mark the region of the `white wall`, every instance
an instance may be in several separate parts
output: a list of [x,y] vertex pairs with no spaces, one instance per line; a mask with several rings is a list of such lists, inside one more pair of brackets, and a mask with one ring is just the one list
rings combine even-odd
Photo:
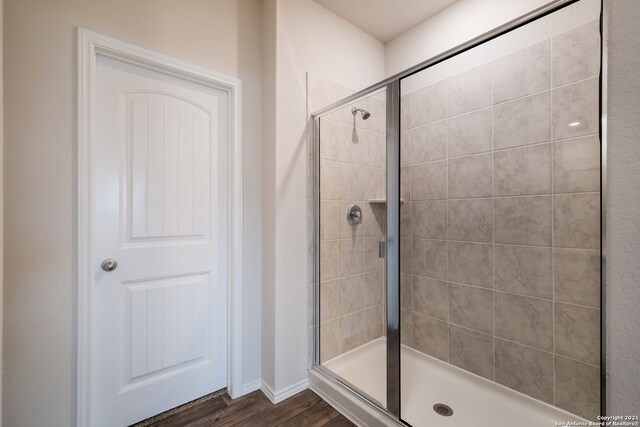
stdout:
[[608,180],[607,229],[608,256],[607,295],[607,329],[608,414],[629,414],[638,415],[640,411],[640,311],[640,123],[640,81],[638,77],[640,61],[640,4],[637,0],[608,0],[606,4],[608,8],[608,109]]
[[197,0],[138,1],[120,0],[6,0],[4,51],[6,60],[4,77],[6,113],[5,143],[5,244],[8,249],[5,253],[4,382],[4,423],[9,426],[69,426],[74,424],[75,379],[76,265],[76,148],[76,94],[75,27],[79,26],[242,79],[244,92],[244,130],[245,263],[244,376],[245,383],[255,383],[260,377],[260,335],[261,135],[261,55],[261,4],[259,0],[221,0],[204,2]]
[[542,6],[550,2],[547,0],[460,0],[451,6],[386,43],[386,75],[390,76],[461,44]]
[[[265,87],[275,82],[275,93],[270,93],[262,106],[265,123],[264,149],[272,151],[263,157],[264,176],[263,235],[263,313],[262,372],[263,388],[277,396],[291,387],[304,384],[307,379],[307,329],[308,323],[307,300],[307,285],[311,279],[307,273],[307,147],[306,72],[354,89],[360,89],[384,78],[384,47],[382,43],[311,0],[270,0],[264,3],[267,18],[276,20],[274,45],[268,46],[273,40],[264,44],[275,51],[275,69],[269,69]],[[275,116],[275,129],[268,128],[266,117]]]

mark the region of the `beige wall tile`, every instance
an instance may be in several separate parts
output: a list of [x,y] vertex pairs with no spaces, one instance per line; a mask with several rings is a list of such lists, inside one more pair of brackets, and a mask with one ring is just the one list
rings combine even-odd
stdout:
[[551,141],[551,92],[548,91],[496,105],[493,110],[493,125],[494,149],[500,149]]
[[364,316],[365,328],[364,341],[367,342],[383,336],[383,314],[382,305],[379,304],[374,306],[366,308],[364,311]]
[[364,131],[364,142],[363,165],[380,168],[385,168],[386,148],[385,135],[369,131]]
[[494,183],[496,196],[530,195],[551,193],[551,144],[543,144],[494,152]]
[[553,84],[555,86],[563,85],[598,75],[600,68],[600,38],[598,21],[591,22],[555,36],[552,40]]
[[322,282],[320,286],[320,312],[321,322],[325,322],[332,319],[337,318],[340,314],[340,280],[330,280],[332,281]]
[[[386,226],[386,206],[383,204],[371,204],[364,200],[360,206],[362,210],[362,222],[361,226],[364,230],[364,235],[367,237],[381,236],[385,234]],[[346,223],[346,216],[343,216],[344,220]],[[342,214],[346,215],[346,211]]]
[[598,309],[579,306],[561,303],[555,303],[554,310],[555,350],[556,354],[564,356],[594,365],[599,364],[600,356],[600,343],[599,339],[600,331],[600,313]]
[[364,286],[365,278],[364,274],[354,275],[355,276],[342,277],[340,280],[340,314],[341,316],[362,310],[364,307]]
[[411,187],[411,183],[412,177],[411,173],[412,171],[412,167],[402,167],[400,173],[400,197],[406,201],[412,200]]
[[553,90],[552,95],[553,115],[553,136],[554,140],[564,139],[598,133],[599,129],[599,85],[597,77],[558,88]]
[[346,129],[346,125],[341,124],[335,121],[328,119],[321,119],[320,124],[321,136],[319,145],[320,145],[320,159],[339,160],[338,151],[339,145],[341,141],[344,141],[344,138],[340,139],[339,134],[340,130]]
[[401,308],[404,309],[410,310],[412,306],[412,275],[402,273],[400,279],[400,292]]
[[364,252],[365,246],[364,238],[358,238],[356,239],[347,239],[339,241],[339,253],[338,257],[339,273],[341,277],[365,273],[364,272],[364,268],[365,256]]
[[449,319],[450,323],[475,330],[491,334],[493,333],[494,312],[493,307],[493,291],[481,288],[471,286],[449,283]]
[[491,64],[485,64],[460,74],[447,79],[447,113],[448,117],[479,109],[491,105],[491,75],[492,71]]
[[411,164],[412,153],[411,144],[411,131],[407,130],[402,130],[400,137],[400,162],[401,166],[407,166]]
[[335,200],[339,199],[340,191],[339,179],[340,169],[340,164],[337,162],[325,160],[320,162],[320,171],[321,177],[320,196],[322,200]]
[[493,62],[493,81],[494,85],[493,102],[498,103],[543,91],[550,88],[551,82],[550,40],[546,40],[514,52]]
[[321,240],[335,240],[338,236],[338,221],[339,215],[338,206],[338,202],[334,201],[323,200],[320,204],[320,232]]
[[411,199],[414,201],[437,199],[443,199],[447,197],[447,161],[438,161],[411,166]]
[[510,246],[503,245],[495,245],[495,289],[521,294],[552,299],[553,290],[552,267],[552,249],[544,247]]
[[573,303],[594,307],[599,307],[600,301],[600,261],[601,259],[599,251],[593,251],[574,249],[554,249],[554,298],[558,301]]
[[360,169],[364,174],[364,200],[375,199],[384,199],[386,196],[386,188],[385,175],[383,170],[378,168],[365,167],[364,170]]
[[600,141],[598,135],[594,135],[580,138],[554,142],[553,161],[554,192],[559,193],[582,192],[596,192],[600,190]]
[[[361,101],[356,101],[334,111],[326,115],[324,119],[333,121],[352,126],[355,124],[357,127],[363,129],[364,127],[364,123],[362,120],[354,121],[354,117],[351,111],[353,107],[363,107],[363,100],[359,100]],[[339,100],[339,98],[335,100]]]
[[411,299],[411,310],[420,314],[440,319],[444,321],[448,321],[448,286],[447,282],[441,281],[420,276],[412,276]]
[[[338,161],[347,162],[360,165],[364,163],[364,157],[365,139],[364,130],[355,128],[353,125],[348,125],[336,124],[335,135],[331,135],[335,138],[335,144],[337,148]],[[328,139],[326,125],[325,128],[321,128],[321,141],[324,137]]]
[[411,274],[412,270],[412,239],[406,238],[401,238],[400,243],[400,267],[401,273]]
[[411,258],[411,272],[415,275],[425,276],[437,279],[447,280],[447,242],[435,240],[417,239],[412,239]]
[[343,353],[361,345],[364,343],[364,311],[359,311],[339,318],[340,326],[340,352]]
[[446,112],[446,82],[442,81],[412,93],[411,92],[410,107],[410,115],[411,127],[413,127],[443,119],[445,118]]
[[420,315],[416,313],[411,313],[412,325],[412,345],[415,349],[444,361],[448,361],[449,346],[448,339],[448,326],[446,322]]
[[412,219],[413,203],[406,201],[400,206],[400,237],[412,237]]
[[552,301],[524,296],[495,292],[495,332],[496,336],[547,351],[553,351],[553,316]]
[[496,338],[495,345],[495,379],[498,383],[553,405],[553,355],[548,353]]
[[385,133],[386,125],[386,105],[384,92],[381,97],[380,94],[375,94],[366,98],[365,100],[365,107],[369,112],[371,116],[364,122],[361,117],[357,117],[356,122],[363,121],[363,124],[364,129],[378,133],[383,134]]
[[461,368],[486,378],[490,380],[494,380],[494,345],[492,336],[451,325],[449,335],[449,355],[450,363]]
[[321,362],[323,363],[335,357],[340,354],[340,323],[338,319],[333,319],[333,320],[320,324],[320,354]]
[[367,180],[368,177],[366,171],[368,169],[363,166],[347,163],[339,163],[339,170],[338,182],[339,190],[339,199],[345,201],[364,201],[366,196]]
[[493,239],[493,200],[490,198],[482,199],[452,200],[448,201],[448,239],[460,241],[491,242]]
[[449,281],[489,288],[493,288],[493,245],[489,244],[458,242],[449,242]]
[[447,157],[447,129],[445,120],[441,120],[436,122],[414,128],[410,130],[411,151],[411,163],[415,164],[444,159]]
[[417,238],[446,239],[447,229],[447,200],[437,200],[435,201],[412,202],[412,237]]
[[492,108],[484,108],[473,112],[453,117],[447,120],[447,133],[448,157],[455,157],[491,151],[492,147]]
[[554,245],[560,247],[566,247],[592,249],[598,249],[600,245],[600,193],[586,193],[582,194],[558,195],[554,197]]
[[448,173],[448,197],[453,199],[455,198],[488,197],[492,196],[492,157],[491,153],[463,157],[449,160]]
[[400,330],[401,338],[401,343],[408,346],[413,346],[412,341],[412,328],[413,324],[412,317],[412,313],[408,310],[403,309],[401,312],[401,332]]
[[494,203],[495,213],[495,241],[499,243],[505,243],[529,245],[551,246],[551,196],[528,196],[526,197],[514,197],[496,198]]
[[376,271],[367,273],[366,272],[365,279],[365,288],[364,299],[365,307],[369,307],[375,305],[384,303],[383,302],[384,271]]
[[561,357],[555,356],[555,404],[559,407],[592,421],[597,421],[596,419],[600,412],[600,372],[598,368]]
[[408,130],[411,126],[411,117],[410,112],[411,98],[411,94],[402,94],[401,99],[401,109],[400,124],[402,130]]
[[333,240],[331,241],[324,241],[320,243],[320,279],[323,281],[331,280],[339,277],[338,263],[339,255],[339,246],[337,240]]
[[384,270],[384,258],[379,258],[379,242],[383,240],[381,237],[375,237],[371,238],[365,238],[365,272],[380,271]]

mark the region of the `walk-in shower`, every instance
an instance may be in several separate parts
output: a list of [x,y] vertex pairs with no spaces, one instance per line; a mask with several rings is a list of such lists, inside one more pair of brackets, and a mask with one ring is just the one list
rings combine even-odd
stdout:
[[[599,0],[557,1],[516,21],[314,113],[313,237],[315,282],[315,345],[311,382],[313,389],[355,418],[370,425],[455,426],[554,426],[556,421],[595,420],[604,410],[604,353],[602,349],[602,301],[601,198],[603,181],[601,123],[602,118],[600,4]],[[317,87],[330,88],[331,81]]]

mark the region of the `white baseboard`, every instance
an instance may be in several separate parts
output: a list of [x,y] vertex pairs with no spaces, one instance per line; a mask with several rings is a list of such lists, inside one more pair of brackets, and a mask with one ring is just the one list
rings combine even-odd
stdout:
[[245,395],[260,389],[261,387],[261,380],[257,380],[243,385],[242,391],[242,395]]
[[308,378],[278,391],[274,391],[267,383],[263,382],[261,383],[260,388],[263,392],[269,399],[272,403],[276,404],[302,391],[307,389],[309,386],[309,382]]

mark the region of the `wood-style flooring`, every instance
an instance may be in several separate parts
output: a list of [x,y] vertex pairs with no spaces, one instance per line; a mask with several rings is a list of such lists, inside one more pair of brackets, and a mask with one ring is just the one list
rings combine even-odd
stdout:
[[286,400],[274,405],[268,399],[262,392],[258,390],[237,399],[231,399],[227,393],[205,400],[164,419],[150,423],[148,421],[137,424],[136,426],[170,427],[197,426],[218,426],[222,427],[241,426],[259,426],[298,427],[302,426],[315,427],[338,427],[355,426],[351,422],[329,405],[311,390],[306,390]]

